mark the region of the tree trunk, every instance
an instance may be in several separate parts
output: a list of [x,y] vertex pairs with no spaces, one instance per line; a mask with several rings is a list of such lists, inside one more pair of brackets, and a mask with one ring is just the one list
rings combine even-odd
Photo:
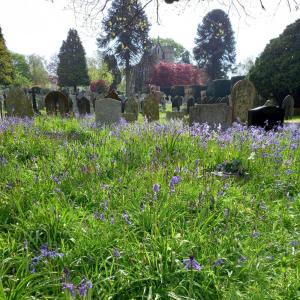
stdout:
[[125,71],[126,88],[126,96],[129,97],[131,93],[130,89],[131,85],[131,68],[129,62],[129,60],[126,60]]

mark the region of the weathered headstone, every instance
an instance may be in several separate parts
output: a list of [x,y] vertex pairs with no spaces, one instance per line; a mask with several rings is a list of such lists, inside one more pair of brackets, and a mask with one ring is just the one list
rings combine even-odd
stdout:
[[216,103],[214,104],[204,104],[196,105],[192,107],[190,107],[189,118],[190,116],[189,123],[191,127],[194,123],[207,123],[210,125],[216,125],[220,124],[225,127],[230,126],[232,122],[232,112],[231,107],[224,103]]
[[159,120],[159,104],[155,96],[156,95],[150,94],[145,99],[143,105],[144,115],[147,119],[150,122],[154,121]]
[[121,118],[121,105],[120,101],[113,99],[107,98],[103,98],[105,99],[97,100],[95,101],[95,105],[96,123],[102,125],[106,124],[110,124],[118,122]]
[[59,112],[61,116],[64,116],[70,112],[70,105],[68,97],[62,93],[58,91],[52,91],[47,94],[45,98],[45,102],[46,110],[47,114],[52,115],[57,115]]
[[287,95],[284,99],[281,106],[284,110],[285,112],[285,119],[287,119],[291,118],[294,114],[294,106],[295,102],[293,97],[291,95]]
[[249,110],[248,115],[248,126],[256,126],[265,128],[266,130],[270,130],[275,128],[280,125],[282,126],[284,122],[284,109],[278,107],[273,105],[268,105],[268,103],[266,103],[267,105],[262,106]]
[[170,112],[172,111],[167,111],[166,114],[166,118],[167,120],[178,119],[183,119],[185,114],[183,111],[177,112],[179,111]]
[[122,113],[122,117],[126,122],[131,123],[137,121],[137,115],[133,113],[128,113],[124,112],[126,113]]
[[237,82],[233,87],[231,93],[232,116],[232,120],[235,121],[246,122],[248,118],[248,110],[252,109],[255,105],[255,102],[257,98],[257,93],[255,88],[253,84],[248,80],[244,79]]
[[187,113],[189,114],[190,107],[194,106],[195,105],[195,101],[194,97],[189,97],[187,101]]
[[138,118],[139,108],[138,103],[135,99],[131,98],[129,100],[125,102],[125,113],[128,114],[134,114],[135,116],[136,121]]
[[24,92],[22,88],[14,87],[9,90],[6,100],[5,99],[7,115],[9,116],[24,117],[32,117],[34,113],[33,110],[32,106],[32,102],[29,98]]
[[82,97],[78,99],[77,100],[77,104],[79,115],[83,115],[90,114],[91,112],[90,102],[86,97]]

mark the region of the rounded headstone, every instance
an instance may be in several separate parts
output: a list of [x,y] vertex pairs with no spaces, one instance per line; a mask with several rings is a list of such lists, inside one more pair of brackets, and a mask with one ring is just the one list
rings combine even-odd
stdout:
[[254,107],[255,106],[255,102],[257,98],[257,93],[255,87],[251,81],[245,79],[237,82],[233,87],[231,93],[232,116],[232,120],[235,121],[246,122],[248,119],[248,111]]

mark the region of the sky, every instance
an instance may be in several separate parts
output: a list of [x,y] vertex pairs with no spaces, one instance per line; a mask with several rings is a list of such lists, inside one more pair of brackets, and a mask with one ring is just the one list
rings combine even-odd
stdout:
[[[277,0],[264,0],[266,12],[260,8],[258,0],[239,0],[246,1],[249,15],[245,15],[241,9],[237,10],[233,7],[223,6],[220,2],[227,2],[231,0],[192,0],[188,1],[180,0],[178,4],[169,5],[159,1],[159,24],[157,20],[155,1],[146,7],[146,12],[152,25],[150,32],[151,37],[172,38],[191,52],[193,48],[198,24],[209,11],[216,8],[224,9],[229,15],[235,35],[236,42],[237,62],[243,62],[249,57],[256,57],[261,53],[268,42],[273,38],[278,37],[285,27],[300,18],[300,8],[297,12],[293,6],[291,12],[285,2],[281,0],[281,5],[277,8]],[[62,43],[67,37],[68,30],[73,27],[78,30],[85,49],[88,56],[94,56],[97,50],[96,39],[101,30],[101,22],[104,16],[100,14],[89,29],[84,27],[80,17],[67,7],[67,0],[23,0],[0,0],[0,24],[9,50],[26,55],[37,54],[49,59],[53,54],[58,53]]]

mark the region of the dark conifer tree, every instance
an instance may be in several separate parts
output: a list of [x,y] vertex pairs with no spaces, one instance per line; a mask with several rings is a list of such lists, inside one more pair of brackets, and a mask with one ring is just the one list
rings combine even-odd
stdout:
[[6,46],[5,40],[2,34],[1,27],[0,28],[0,85],[8,85],[12,83],[13,77],[13,68],[11,56]]
[[199,67],[205,70],[210,80],[213,80],[219,78],[226,77],[227,72],[232,69],[235,62],[236,55],[235,50],[235,43],[234,34],[229,17],[225,12],[219,9],[215,9],[208,13],[204,18],[202,23],[198,25],[197,34],[195,41],[196,45],[193,50],[195,59],[197,62]]
[[63,41],[58,57],[59,61],[57,69],[58,81],[60,86],[65,86],[74,87],[74,91],[80,85],[87,86],[90,82],[88,74],[85,52],[77,32],[75,29],[70,29],[68,33],[67,41]]
[[148,33],[149,33],[150,25],[141,5],[139,1],[125,0],[113,0],[111,7],[108,12],[108,16],[104,19],[103,24],[104,34],[98,40],[98,44],[100,48],[108,48],[110,53],[114,55],[120,65],[124,66],[125,70],[126,84],[126,94],[130,94],[130,88],[131,66],[139,60],[148,46],[149,42]]

